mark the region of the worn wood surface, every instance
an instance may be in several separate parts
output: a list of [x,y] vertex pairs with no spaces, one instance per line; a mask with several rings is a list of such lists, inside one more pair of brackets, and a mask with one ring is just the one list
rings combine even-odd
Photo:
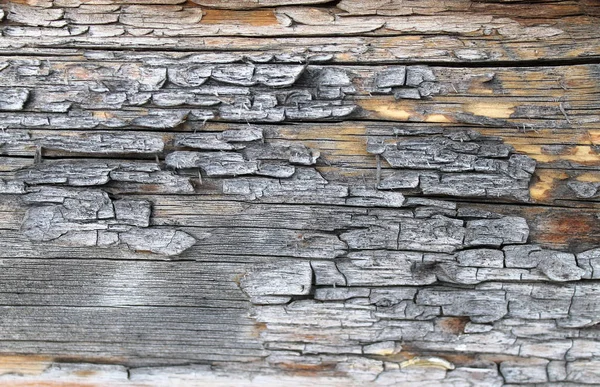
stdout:
[[3,0],[0,11],[0,386],[240,386],[291,385],[355,386],[374,385],[439,386],[600,385],[600,5],[594,0],[502,1],[450,0],[446,1],[196,0]]

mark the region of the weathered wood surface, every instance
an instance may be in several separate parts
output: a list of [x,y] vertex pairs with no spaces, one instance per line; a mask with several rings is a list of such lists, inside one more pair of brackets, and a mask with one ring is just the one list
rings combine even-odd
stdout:
[[0,3],[0,386],[312,385],[335,386],[392,385],[441,386],[600,385],[600,150],[600,8],[595,1],[396,1],[244,0],[225,2],[206,0],[20,0]]

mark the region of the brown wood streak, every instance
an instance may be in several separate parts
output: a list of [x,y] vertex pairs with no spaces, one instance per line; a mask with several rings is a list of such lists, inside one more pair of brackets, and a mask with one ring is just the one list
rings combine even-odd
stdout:
[[205,9],[204,12],[205,13],[201,21],[202,24],[212,24],[216,25],[221,24],[230,24],[234,23],[239,24],[241,28],[245,25],[256,26],[264,26],[277,25],[278,23],[273,10],[240,11],[212,9]]
[[36,375],[41,373],[50,365],[54,358],[47,356],[39,356],[25,355],[21,356],[17,355],[2,355],[0,358],[0,375],[10,373],[17,373],[31,375]]

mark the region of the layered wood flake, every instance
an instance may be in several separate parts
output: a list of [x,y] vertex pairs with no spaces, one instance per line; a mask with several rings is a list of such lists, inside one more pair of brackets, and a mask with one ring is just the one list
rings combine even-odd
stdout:
[[599,128],[598,7],[588,1],[509,2],[499,1],[286,1],[134,0],[25,0],[0,3],[0,386],[72,384],[124,386],[145,385],[282,385],[575,386],[600,384],[598,314],[600,309]]

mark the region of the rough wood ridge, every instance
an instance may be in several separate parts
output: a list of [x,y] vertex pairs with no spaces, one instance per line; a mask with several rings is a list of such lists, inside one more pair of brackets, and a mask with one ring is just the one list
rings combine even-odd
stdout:
[[590,1],[510,2],[500,1],[399,1],[244,0],[225,2],[206,0],[24,0],[0,4],[0,386],[84,384],[103,386],[207,385],[440,386],[600,385],[600,169],[600,22],[598,6]]

